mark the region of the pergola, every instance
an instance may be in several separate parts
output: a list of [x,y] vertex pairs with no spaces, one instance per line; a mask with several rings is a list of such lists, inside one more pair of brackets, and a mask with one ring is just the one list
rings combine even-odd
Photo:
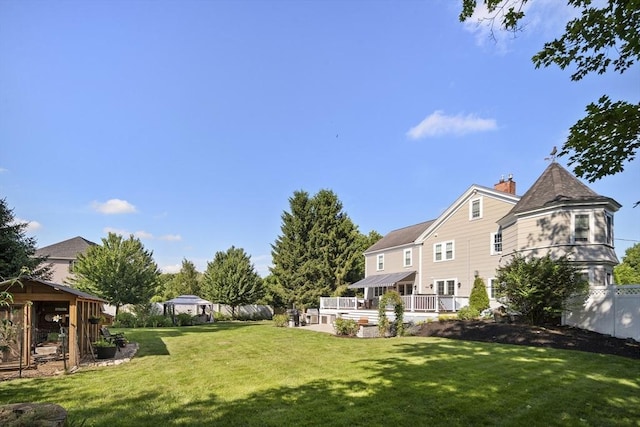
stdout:
[[187,307],[186,310],[189,311],[193,310],[192,313],[194,315],[207,316],[206,309],[209,309],[208,321],[213,323],[213,303],[195,295],[181,295],[163,303],[165,315],[167,312],[167,308],[172,316],[175,317],[176,311],[176,307],[180,307],[177,312],[184,312],[184,308]]

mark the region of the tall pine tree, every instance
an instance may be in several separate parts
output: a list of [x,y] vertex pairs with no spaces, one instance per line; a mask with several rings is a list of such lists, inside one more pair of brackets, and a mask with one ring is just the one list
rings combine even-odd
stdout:
[[282,216],[281,234],[272,246],[272,266],[271,271],[280,295],[282,295],[288,306],[304,307],[317,306],[320,297],[344,292],[347,284],[360,278],[363,237],[349,217],[343,210],[342,204],[334,192],[327,190],[320,190],[314,197],[303,191],[296,191],[290,199],[290,212],[284,212]]

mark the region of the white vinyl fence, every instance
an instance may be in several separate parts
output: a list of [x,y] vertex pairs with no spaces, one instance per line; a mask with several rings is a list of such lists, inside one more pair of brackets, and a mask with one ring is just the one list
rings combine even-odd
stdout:
[[568,310],[563,316],[563,324],[593,331],[621,338],[631,338],[640,342],[640,285],[616,285],[612,286],[591,288],[587,296],[574,299]]

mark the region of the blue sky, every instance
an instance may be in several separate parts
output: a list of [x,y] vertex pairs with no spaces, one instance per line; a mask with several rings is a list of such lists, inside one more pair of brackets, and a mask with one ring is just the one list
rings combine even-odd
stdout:
[[[546,41],[560,34],[570,11],[558,1],[536,0],[528,11],[527,28],[515,38],[498,32],[496,41],[489,40],[486,26],[458,23],[459,2],[430,0],[418,1],[52,1],[0,1],[0,193],[19,220],[30,223],[29,233],[43,247],[78,235],[98,243],[110,231],[137,235],[164,271],[175,271],[185,257],[203,271],[216,252],[234,246],[246,249],[261,276],[269,272],[271,246],[280,232],[281,216],[295,190],[333,189],[361,232],[386,232],[437,217],[472,184],[490,186],[512,173],[522,195],[549,164],[545,159],[554,145],[561,146],[570,126],[583,115],[585,106],[607,92],[614,99],[638,102],[640,90],[638,65],[624,74],[592,75],[577,83],[569,81],[570,71],[551,68],[536,70],[530,60]],[[619,257],[640,238],[640,208],[631,208],[640,197],[640,161],[635,160],[622,173],[587,185],[624,205],[615,218],[616,247]]]

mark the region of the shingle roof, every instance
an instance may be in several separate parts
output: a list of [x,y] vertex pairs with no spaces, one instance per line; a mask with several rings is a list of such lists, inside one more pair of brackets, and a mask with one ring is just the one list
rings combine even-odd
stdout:
[[97,244],[87,240],[79,236],[38,249],[35,254],[37,256],[47,256],[54,259],[75,259],[79,253],[85,253],[88,248]]
[[97,301],[104,302],[108,302],[104,299],[99,297],[79,290],[68,286],[55,283],[39,279],[32,278],[27,279],[32,282],[36,282],[49,287],[57,291],[71,294],[81,298]]
[[512,209],[507,216],[552,206],[575,202],[612,202],[617,205],[614,200],[597,194],[560,165],[556,162],[552,162]]
[[435,220],[431,220],[392,231],[387,234],[364,252],[366,253],[388,248],[395,247],[411,243],[415,241]]

